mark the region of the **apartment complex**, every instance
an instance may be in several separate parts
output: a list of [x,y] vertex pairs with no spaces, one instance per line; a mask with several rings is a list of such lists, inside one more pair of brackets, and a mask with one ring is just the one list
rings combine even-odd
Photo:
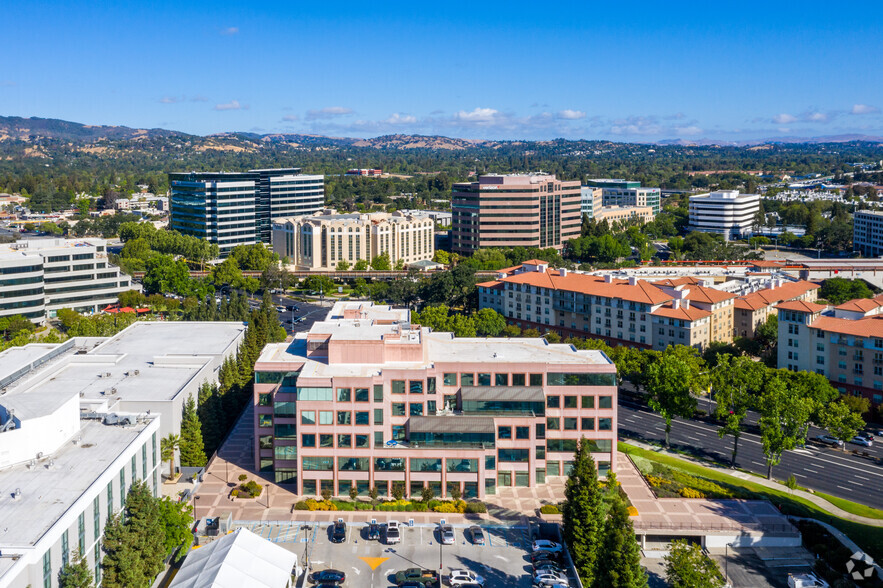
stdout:
[[754,338],[758,327],[766,322],[770,314],[777,314],[777,307],[780,303],[792,301],[814,303],[818,296],[819,284],[803,280],[790,282],[775,278],[768,281],[768,286],[737,298],[734,303],[734,317],[733,321],[734,335],[740,337]]
[[600,276],[569,272],[564,269],[550,269],[547,263],[540,260],[529,260],[518,266],[501,270],[496,280],[478,284],[479,308],[492,308],[504,316],[509,324],[542,332],[552,330],[564,337],[576,336],[602,339],[610,344],[646,348],[663,349],[670,344],[692,345],[703,351],[711,341],[727,341],[732,340],[733,294],[702,286],[694,279],[664,280],[658,284],[633,277],[618,279],[609,274]]
[[858,252],[865,257],[878,257],[883,256],[883,211],[857,210],[854,214],[853,220],[854,224],[854,232],[853,241],[854,251]]
[[[155,496],[159,493],[159,441],[160,415],[143,412],[123,413],[111,409],[108,397],[103,402],[83,401],[74,380],[64,386],[55,386],[50,389],[18,386],[8,390],[0,399],[0,485],[4,490],[0,503],[0,553],[0,586],[20,588],[27,586],[57,587],[59,570],[72,560],[75,550],[83,555],[97,583],[101,580],[101,538],[109,518],[123,509],[127,491],[135,481],[144,481]],[[54,345],[30,345],[0,353],[0,381],[10,385],[22,369],[52,360],[59,347]],[[94,378],[95,364],[89,369]]]
[[432,259],[435,251],[434,238],[434,221],[430,215],[423,213],[403,213],[337,214],[331,210],[324,210],[320,214],[282,219],[273,223],[272,239],[273,249],[281,258],[288,258],[291,264],[299,270],[333,271],[342,260],[351,266],[360,260],[370,260],[379,255],[387,253],[393,266],[399,261],[409,264]]
[[562,249],[567,240],[579,237],[581,225],[581,193],[579,181],[559,181],[553,175],[539,173],[523,175],[518,174],[481,176],[477,182],[454,184],[452,190],[452,248],[454,252],[468,254],[482,248],[497,247],[530,247]]
[[726,239],[739,239],[749,236],[760,208],[760,196],[756,194],[741,194],[736,190],[726,190],[691,196],[689,200],[689,230],[721,234]]
[[602,188],[603,206],[644,207],[651,207],[654,218],[661,211],[661,189],[642,187],[640,182],[620,179],[590,179],[585,182],[587,187]]
[[227,256],[234,246],[270,242],[272,222],[278,219],[317,213],[324,205],[324,176],[302,174],[299,168],[254,169],[240,173],[214,172],[169,173],[170,193],[171,229],[218,244],[222,256]]
[[133,284],[131,278],[109,263],[104,239],[42,239],[22,240],[0,246],[0,316],[22,315],[37,324],[54,317],[60,308],[69,308],[82,313],[92,313],[116,301],[119,293],[133,289],[140,290],[140,285]]
[[406,494],[419,496],[426,485],[438,496],[450,496],[451,487],[458,487],[464,496],[481,498],[509,486],[541,487],[549,477],[568,475],[578,438],[587,437],[602,475],[616,467],[616,366],[602,352],[577,350],[568,344],[549,344],[543,339],[507,339],[459,338],[410,323],[409,310],[356,302],[337,302],[326,318],[290,342],[267,345],[255,366],[255,467],[280,483],[293,485],[297,494],[315,497],[328,487],[334,495],[346,495],[353,486],[363,495],[376,486],[382,495],[390,495],[393,485],[402,484]]
[[883,295],[872,299],[857,299],[831,308],[806,301],[792,301],[778,305],[778,367],[798,371],[811,371],[824,375],[841,393],[867,397],[875,405],[883,404]]

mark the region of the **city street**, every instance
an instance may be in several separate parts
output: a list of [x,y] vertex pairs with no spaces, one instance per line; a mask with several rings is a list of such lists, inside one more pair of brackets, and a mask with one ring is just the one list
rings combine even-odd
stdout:
[[[793,473],[801,486],[876,508],[883,508],[883,494],[879,491],[883,484],[883,467],[877,463],[883,455],[883,448],[876,446],[868,448],[847,444],[847,452],[811,442],[811,438],[824,432],[811,427],[807,447],[784,453],[780,464],[773,468],[773,478],[783,480]],[[672,448],[690,453],[698,457],[729,464],[733,443],[732,436],[719,438],[716,425],[704,421],[677,419],[672,424],[671,439]],[[660,443],[664,440],[664,419],[627,396],[621,395],[619,401],[619,433],[621,437]],[[737,467],[765,476],[767,469],[758,431],[745,432],[740,438]],[[855,449],[859,449],[878,459],[867,459],[847,453]],[[700,401],[700,408],[705,408],[705,401]]]

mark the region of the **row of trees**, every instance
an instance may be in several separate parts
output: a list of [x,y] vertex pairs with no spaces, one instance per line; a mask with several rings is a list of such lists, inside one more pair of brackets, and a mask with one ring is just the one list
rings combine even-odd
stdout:
[[427,306],[421,312],[414,312],[411,319],[413,323],[432,328],[433,331],[446,332],[453,332],[456,337],[473,337],[477,336],[494,337],[503,334],[506,327],[505,318],[493,309],[485,308],[469,314],[461,313],[452,313],[449,307],[445,305]]
[[125,244],[121,254],[121,258],[146,260],[153,252],[178,256],[201,263],[217,258],[219,254],[218,246],[205,240],[190,236],[186,236],[174,230],[158,229],[151,223],[126,222],[119,227],[119,237]]

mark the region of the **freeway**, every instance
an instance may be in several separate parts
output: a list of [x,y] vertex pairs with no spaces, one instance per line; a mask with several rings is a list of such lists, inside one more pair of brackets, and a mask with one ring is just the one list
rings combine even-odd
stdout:
[[[806,446],[783,454],[781,463],[773,468],[773,478],[783,480],[793,473],[801,486],[883,510],[883,465],[883,451],[878,437],[874,447],[869,448],[847,445],[848,452],[854,449],[869,453],[869,457],[862,457],[810,441]],[[676,419],[672,424],[671,439],[672,448],[693,454],[698,457],[729,464],[733,442],[731,435],[720,439],[717,432],[719,427],[709,421]],[[618,407],[619,433],[621,437],[650,442],[662,442],[664,438],[664,420],[630,395],[621,394]],[[740,438],[737,464],[739,468],[766,476],[767,468],[758,431],[751,426]],[[823,433],[820,429],[810,428],[810,438]]]

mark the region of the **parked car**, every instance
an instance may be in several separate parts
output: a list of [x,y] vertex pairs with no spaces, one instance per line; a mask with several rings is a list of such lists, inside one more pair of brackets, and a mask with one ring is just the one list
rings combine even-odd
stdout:
[[803,573],[799,574],[788,574],[788,584],[789,588],[829,588],[829,584],[814,574],[812,573]]
[[839,447],[843,447],[843,442],[840,440],[830,435],[819,435],[814,438],[815,441],[831,446]]
[[853,444],[862,446],[867,447],[872,447],[873,441],[870,440],[858,435],[854,436],[849,442]]
[[551,560],[542,560],[533,564],[533,569],[535,574],[541,571],[559,572],[564,573],[565,571],[559,564]]
[[311,583],[343,583],[346,579],[346,575],[343,571],[332,569],[327,569],[312,573],[308,578]]
[[448,524],[440,525],[439,528],[440,542],[444,545],[452,545],[455,541],[455,536],[454,531],[452,526]]
[[366,533],[367,540],[380,540],[380,529],[378,524],[374,523],[369,523]]
[[395,544],[400,543],[401,539],[401,535],[398,521],[392,520],[387,523],[386,528],[386,544]]
[[485,539],[483,531],[480,526],[474,525],[468,528],[467,531],[470,537],[471,541],[474,545],[485,545]]
[[541,561],[551,561],[560,562],[561,558],[561,552],[553,552],[545,550],[540,550],[530,554],[530,558],[533,563]]
[[346,539],[346,523],[342,521],[338,521],[333,524],[332,531],[331,541],[334,543],[343,543]]
[[569,588],[569,583],[565,580],[560,579],[556,578],[543,578],[539,579],[534,579],[534,586],[545,588]]
[[873,434],[869,432],[859,432],[856,436],[864,438],[870,441],[874,441],[875,438]]
[[417,568],[410,568],[405,570],[397,572],[395,575],[395,581],[397,585],[401,585],[407,582],[416,582],[422,584],[424,587],[429,586],[438,582],[438,576],[434,570]]
[[483,586],[485,582],[484,578],[471,571],[465,570],[451,570],[451,572],[448,579],[451,586],[461,586],[471,584],[475,584]]
[[550,581],[567,582],[568,580],[566,574],[556,572],[546,571],[539,571],[535,572],[533,576],[534,582],[545,579]]
[[532,542],[532,551],[535,552],[543,550],[544,551],[548,551],[553,553],[557,553],[562,551],[562,546],[555,542],[547,540],[539,539]]

